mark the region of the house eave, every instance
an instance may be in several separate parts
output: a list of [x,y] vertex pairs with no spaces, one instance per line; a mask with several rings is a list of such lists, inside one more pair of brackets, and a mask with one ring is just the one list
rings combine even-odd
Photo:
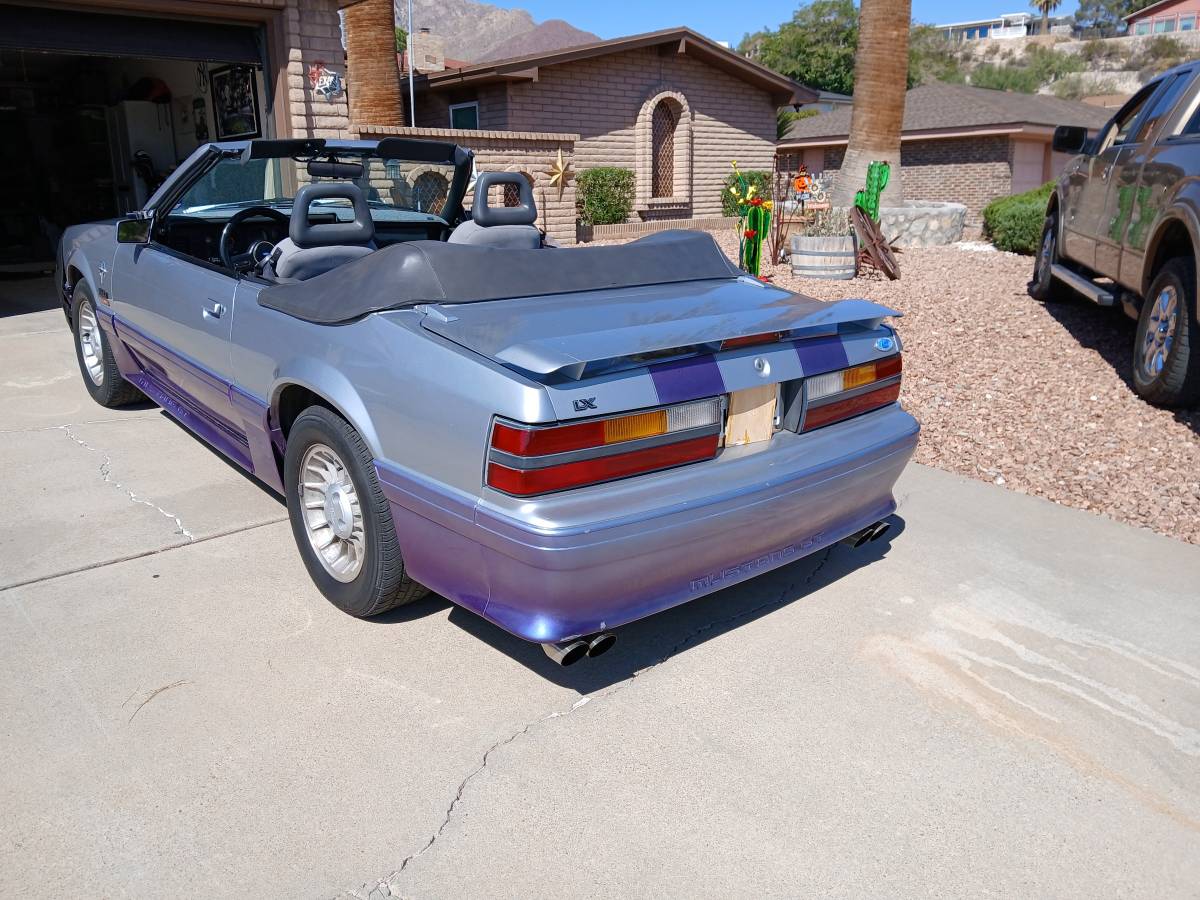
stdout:
[[[982,126],[916,130],[904,131],[901,136],[901,142],[945,138],[961,138],[1003,135],[1026,135],[1030,137],[1049,137],[1053,135],[1054,126],[1030,123],[1012,123]],[[842,134],[793,139],[785,138],[777,142],[777,149],[782,151],[815,147],[840,146],[848,144],[848,135]]]
[[528,55],[512,59],[478,64],[417,77],[414,81],[414,88],[435,91],[454,89],[462,86],[513,81],[536,81],[538,69],[606,55],[649,47],[664,47],[666,52],[691,55],[770,93],[775,102],[782,104],[814,102],[818,97],[818,93],[728,49],[687,28],[676,28],[598,42],[548,53]]

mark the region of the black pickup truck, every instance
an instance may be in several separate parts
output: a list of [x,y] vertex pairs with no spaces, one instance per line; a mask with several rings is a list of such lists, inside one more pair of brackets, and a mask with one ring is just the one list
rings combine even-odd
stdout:
[[1061,125],[1054,134],[1053,149],[1077,155],[1064,170],[1051,197],[1029,293],[1040,302],[1063,298],[1066,286],[1103,306],[1120,302],[1126,313],[1138,321],[1132,361],[1132,380],[1136,390],[1146,401],[1165,406],[1191,406],[1200,402],[1200,336],[1197,265],[1200,254],[1200,61],[1172,69],[1143,86],[1090,140],[1084,128]]

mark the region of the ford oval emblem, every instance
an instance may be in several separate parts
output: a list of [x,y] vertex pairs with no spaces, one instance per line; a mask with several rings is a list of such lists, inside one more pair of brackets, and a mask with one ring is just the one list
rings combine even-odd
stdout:
[[874,344],[874,348],[880,352],[889,352],[895,349],[896,343],[894,339],[890,337],[880,337]]

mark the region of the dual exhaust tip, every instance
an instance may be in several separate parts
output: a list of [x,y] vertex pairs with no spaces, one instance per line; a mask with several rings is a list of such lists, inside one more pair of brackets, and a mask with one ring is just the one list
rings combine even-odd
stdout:
[[[609,650],[615,645],[616,637],[612,632],[602,632],[597,634],[556,643],[542,643],[542,648],[549,658],[561,666],[570,666],[586,657],[596,658]],[[890,530],[891,526],[888,522],[881,520],[842,539],[841,543],[856,549],[880,538]]]
[[541,645],[544,651],[550,659],[562,666],[572,665],[586,657],[598,657],[613,647],[616,641],[616,636],[611,632],[602,632],[594,635],[557,643],[545,643]]
[[844,538],[840,542],[854,548],[858,548],[869,542],[877,540],[890,530],[890,523],[881,520]]

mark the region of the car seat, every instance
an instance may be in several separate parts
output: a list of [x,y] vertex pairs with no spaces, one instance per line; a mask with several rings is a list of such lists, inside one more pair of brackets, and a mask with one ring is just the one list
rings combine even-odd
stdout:
[[[304,280],[326,272],[346,262],[365,256],[377,248],[374,240],[375,228],[365,196],[358,186],[349,182],[325,182],[304,185],[298,191],[293,204],[288,237],[278,243],[264,267],[264,274],[284,280]],[[309,208],[312,202],[324,199],[350,200],[355,215],[352,222],[311,223],[309,219]]]
[[[520,173],[491,172],[482,174],[476,179],[471,219],[459,224],[450,235],[447,243],[480,245],[513,249],[537,249],[543,245],[543,233],[535,226],[537,211],[530,182]],[[519,193],[519,204],[512,207],[493,207],[488,205],[489,189],[498,185],[515,185]]]

